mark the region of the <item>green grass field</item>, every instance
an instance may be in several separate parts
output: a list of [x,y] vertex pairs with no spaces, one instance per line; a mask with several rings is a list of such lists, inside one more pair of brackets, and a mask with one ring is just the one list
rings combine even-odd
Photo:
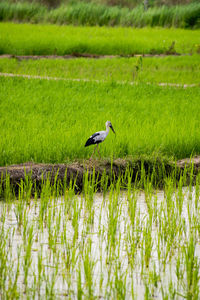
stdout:
[[0,72],[4,73],[23,74],[71,79],[82,79],[108,81],[116,81],[139,82],[162,83],[191,84],[199,84],[200,72],[200,55],[194,55],[192,56],[160,57],[130,58],[123,58],[87,59],[83,58],[71,59],[50,59],[28,60],[10,59],[4,58],[0,59]]
[[[178,172],[175,164],[171,173],[167,170],[170,166],[169,161],[200,154],[200,86],[186,87],[158,86],[159,82],[190,84],[199,83],[199,54],[190,56],[137,58],[51,60],[43,59],[36,60],[0,59],[0,73],[8,73],[44,76],[40,79],[0,76],[0,166],[29,162],[62,163],[83,160],[90,157],[94,146],[84,147],[86,141],[90,135],[99,130],[105,130],[105,121],[110,120],[117,134],[111,132],[99,147],[104,165],[109,161],[112,169],[102,171],[102,177],[95,177],[95,168],[92,174],[85,170],[81,184],[83,193],[75,195],[79,182],[68,172],[69,185],[66,176],[62,182],[58,173],[51,183],[51,174],[43,174],[41,166],[36,171],[36,180],[32,180],[30,172],[20,179],[16,168],[10,167],[10,175],[2,172],[0,176],[0,292],[2,299],[55,299],[64,298],[91,299],[199,299],[200,291],[200,260],[199,249],[200,229],[199,190],[200,176],[192,167]],[[180,53],[199,52],[200,31],[165,29],[89,28],[42,25],[21,25],[0,23],[0,53],[23,54],[57,54],[78,53],[123,54],[165,52],[175,40],[175,50]],[[142,165],[137,169],[128,167],[123,174],[114,174],[112,158],[138,158]],[[60,80],[48,80],[45,76],[60,77]],[[79,170],[79,164],[75,163],[74,173]],[[17,182],[12,183],[12,175],[17,176]],[[96,161],[87,162],[93,169]],[[158,190],[162,181],[163,191]],[[72,81],[77,78],[89,80]],[[103,193],[96,193],[99,187]],[[134,85],[129,81],[137,81]]]
[[1,115],[0,124],[1,128],[0,137],[0,164],[3,165],[28,161],[32,160],[36,162],[63,162],[79,158],[88,158],[94,147],[84,148],[85,140],[97,130],[104,130],[106,121],[110,119],[116,131],[116,138],[111,131],[106,141],[100,146],[102,157],[124,157],[128,155],[151,154],[155,152],[161,155],[173,156],[177,158],[187,157],[192,154],[200,154],[200,121],[199,117],[200,111],[199,101],[200,93],[200,88],[187,88],[189,89],[152,86],[142,84],[137,86],[123,85],[113,83],[96,83],[56,81],[16,78],[0,78],[0,107]]
[[[131,55],[139,53],[165,53],[169,52],[188,53],[195,53],[199,52],[200,38],[200,30],[167,29],[159,28],[146,28],[138,29],[128,28],[88,27],[81,27],[46,25],[19,24],[5,23],[0,23],[0,54],[33,55],[57,54],[60,55],[77,53],[119,55]],[[175,43],[174,47],[170,47]]]

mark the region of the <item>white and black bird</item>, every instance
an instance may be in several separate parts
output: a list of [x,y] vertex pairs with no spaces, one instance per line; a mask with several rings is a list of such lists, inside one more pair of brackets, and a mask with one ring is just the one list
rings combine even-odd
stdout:
[[110,127],[114,133],[115,133],[115,132],[112,125],[110,121],[107,121],[105,125],[106,125],[106,130],[104,131],[99,131],[95,133],[91,136],[89,138],[86,142],[85,147],[95,144],[96,144],[96,147],[95,147],[93,152],[90,158],[92,157],[96,149],[98,150],[99,155],[100,155],[99,151],[98,144],[104,141],[107,136],[109,132]]

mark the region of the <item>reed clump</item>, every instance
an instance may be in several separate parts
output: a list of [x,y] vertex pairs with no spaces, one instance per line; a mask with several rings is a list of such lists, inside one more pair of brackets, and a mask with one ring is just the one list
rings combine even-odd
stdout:
[[88,2],[73,2],[50,9],[40,4],[24,2],[10,3],[6,1],[0,3],[0,21],[6,21],[29,22],[34,23],[47,22],[55,24],[68,24],[94,26],[133,26],[135,27],[154,26],[189,28],[200,28],[200,23],[199,19],[200,11],[200,5],[198,2],[192,3],[186,5],[172,6],[152,7],[145,11],[143,5],[138,6],[133,9],[123,7],[113,6],[114,7]]

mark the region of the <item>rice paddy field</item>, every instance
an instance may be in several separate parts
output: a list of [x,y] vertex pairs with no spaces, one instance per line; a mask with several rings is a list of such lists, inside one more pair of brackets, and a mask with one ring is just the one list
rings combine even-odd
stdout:
[[199,175],[196,179],[196,183],[194,187],[191,182],[187,188],[183,188],[186,172],[180,179],[176,188],[176,177],[167,178],[163,191],[153,189],[151,179],[146,180],[144,175],[141,180],[145,187],[142,193],[137,184],[131,185],[132,172],[126,172],[128,182],[125,192],[121,190],[125,188],[122,177],[110,186],[108,191],[106,176],[102,182],[103,194],[96,193],[96,185],[93,179],[86,173],[84,179],[84,192],[80,195],[74,195],[74,185],[68,188],[62,186],[63,196],[58,195],[61,190],[55,186],[51,186],[48,180],[43,184],[40,199],[36,192],[33,198],[30,193],[32,183],[27,177],[24,183],[21,183],[18,198],[14,195],[8,184],[4,194],[4,201],[0,203],[1,218],[0,223],[0,235],[1,239],[0,248],[0,291],[2,299],[36,299],[40,298],[55,299],[94,299],[98,298],[107,299],[151,299],[155,298],[164,299],[199,299],[199,294],[200,240],[199,209]]
[[[83,147],[89,136],[98,130],[105,130],[105,121],[110,120],[116,132],[116,137],[111,131],[105,141],[100,145],[101,161],[111,160],[111,170],[100,177],[96,176],[94,160],[90,161],[92,171],[85,170],[82,180],[82,192],[77,194],[76,179],[60,181],[57,174],[52,182],[48,176],[43,176],[39,188],[31,178],[31,173],[24,175],[24,179],[20,179],[15,187],[11,185],[12,173],[0,174],[0,299],[189,299],[200,299],[200,207],[200,173],[192,164],[178,173],[176,165],[170,175],[166,171],[167,167],[161,162],[160,167],[153,164],[153,157],[164,158],[168,162],[200,154],[200,81],[199,30],[149,28],[137,29],[130,28],[82,27],[0,23],[0,53],[5,55],[0,57],[0,167],[28,162],[49,164],[60,163],[66,164],[84,162],[90,157],[93,147]],[[112,169],[112,163],[120,158],[124,161],[146,156],[152,162],[150,173],[143,163],[137,174],[129,167],[116,177]],[[110,55],[102,58],[59,58],[54,55],[81,54]],[[162,56],[131,56],[137,54],[166,54]],[[162,190],[155,179],[162,177]],[[176,52],[188,55],[171,55]],[[33,55],[25,58],[19,55]],[[51,54],[51,58],[43,57]]]
[[110,57],[98,59],[87,59],[83,58],[69,59],[55,58],[57,59],[47,59],[43,58],[39,59],[20,59],[20,56],[12,59],[8,58],[0,58],[0,72],[18,75],[26,75],[46,77],[52,78],[63,79],[87,80],[92,81],[126,83],[126,82],[135,83],[172,83],[186,85],[199,84],[200,72],[200,55],[194,54],[196,55],[156,57],[132,57],[128,58],[118,57]]
[[169,28],[146,28],[100,27],[90,27],[86,26],[82,27],[50,25],[46,24],[26,24],[0,23],[0,54],[27,55],[50,55],[54,54],[58,55],[75,54],[85,54],[122,55],[129,55],[150,53],[154,54],[169,53],[179,53],[184,54],[199,53],[200,49],[200,29],[193,30]]
[[93,150],[92,148],[83,148],[87,138],[94,132],[105,128],[105,120],[111,120],[116,132],[116,137],[111,132],[101,148],[102,157],[126,157],[127,155],[150,154],[154,152],[159,152],[164,155],[173,156],[180,158],[189,157],[191,153],[198,154],[200,146],[199,115],[200,111],[199,100],[200,92],[199,87],[188,88],[164,87],[144,84],[133,86],[128,84],[85,82],[62,81],[18,78],[9,78],[1,77],[1,124],[1,165],[19,163],[28,161],[43,162],[63,162],[80,158],[88,158]]

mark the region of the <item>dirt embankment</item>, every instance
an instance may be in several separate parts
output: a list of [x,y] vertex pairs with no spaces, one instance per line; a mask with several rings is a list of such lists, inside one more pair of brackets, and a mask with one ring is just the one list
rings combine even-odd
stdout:
[[189,56],[192,54],[181,54],[174,52],[170,53],[169,51],[169,53],[157,54],[142,54],[122,55],[104,55],[81,53],[76,53],[65,55],[20,55],[6,54],[2,54],[1,53],[0,58],[14,58],[18,60],[27,60],[32,59],[30,60],[47,59],[67,59],[82,58],[99,59],[103,59],[107,58],[109,59],[123,57],[127,58],[136,57],[159,57],[178,56]]
[[188,170],[188,178],[190,169],[193,168],[193,173],[196,174],[200,171],[200,156],[189,159],[184,159],[176,162],[162,161],[158,159],[154,160],[143,159],[131,160],[117,159],[112,162],[107,160],[102,161],[100,160],[94,160],[90,161],[86,160],[81,162],[74,162],[70,164],[39,164],[31,162],[17,165],[13,165],[4,167],[0,167],[0,172],[1,180],[5,181],[6,175],[9,175],[11,186],[16,189],[18,188],[21,181],[28,175],[36,185],[37,187],[41,187],[42,181],[48,177],[51,183],[53,184],[56,176],[58,181],[64,183],[64,180],[67,186],[71,180],[76,182],[76,192],[82,191],[84,175],[87,171],[89,176],[92,176],[95,171],[95,176],[100,181],[101,177],[107,175],[108,177],[108,186],[113,178],[116,180],[120,176],[124,176],[128,167],[132,173],[132,179],[134,182],[136,175],[139,180],[141,176],[141,167],[145,170],[146,174],[151,174],[153,171],[159,173],[156,184],[163,186],[162,185],[163,181],[162,180],[164,175],[169,175],[173,173],[176,168],[177,179],[186,167]]

